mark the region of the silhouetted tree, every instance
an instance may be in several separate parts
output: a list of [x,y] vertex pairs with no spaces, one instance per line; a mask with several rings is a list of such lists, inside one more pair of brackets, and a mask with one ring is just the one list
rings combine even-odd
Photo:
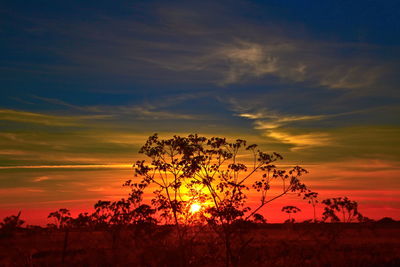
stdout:
[[90,216],[88,212],[83,212],[85,213],[81,213],[75,218],[71,218],[67,223],[68,227],[73,228],[92,228],[94,225],[93,219],[91,215]]
[[260,223],[262,224],[267,222],[267,221],[264,217],[263,215],[257,213],[253,215],[253,221],[256,223]]
[[4,218],[2,223],[1,221],[0,223],[0,237],[9,237],[13,236],[13,235],[17,229],[21,228],[21,227],[24,223],[24,221],[20,219],[21,212],[20,212],[16,215],[12,215]]
[[397,221],[390,217],[384,217],[380,219],[376,222],[381,223],[396,223]]
[[290,222],[291,223],[295,221],[294,218],[291,217],[291,214],[295,214],[301,211],[301,209],[300,209],[295,206],[284,206],[281,210],[281,211],[286,212],[289,216],[288,220],[286,220],[286,222]]
[[57,211],[53,212],[51,212],[48,216],[48,218],[52,218],[55,220],[55,224],[58,229],[61,229],[67,226],[71,218],[71,215],[69,210],[64,208],[62,208]]
[[146,186],[146,184],[133,183],[130,179],[122,185],[131,189],[128,199],[123,198],[116,201],[103,201],[99,200],[94,206],[95,212],[91,215],[91,219],[97,227],[122,226],[143,223],[157,223],[157,220],[153,216],[156,211],[148,205],[142,203],[143,190]]
[[142,203],[144,190],[148,184],[144,183],[133,183],[130,179],[124,183],[124,185],[122,186],[129,187],[131,190],[128,198],[125,202],[127,206],[127,209],[125,209],[125,223],[132,224],[141,224],[145,223],[152,224],[156,224],[157,220],[154,217],[156,210],[149,205]]
[[357,220],[362,221],[364,217],[359,213],[358,209],[358,205],[356,201],[352,201],[345,197],[339,197],[333,198],[323,200],[322,202],[325,206],[323,214],[323,221],[329,220],[332,222],[344,222],[348,223]]
[[[209,203],[202,213],[211,227],[223,238],[226,252],[226,265],[231,265],[235,260],[231,246],[232,236],[235,231],[234,223],[238,221],[250,221],[259,210],[272,201],[292,192],[300,195],[309,191],[304,184],[300,182],[299,177],[308,171],[298,166],[288,170],[278,169],[273,163],[283,158],[277,153],[268,154],[258,150],[256,145],[247,146],[245,140],[239,139],[231,143],[224,138],[213,137],[209,138],[193,135],[186,137],[175,136],[170,139],[162,140],[154,133],[139,151],[151,159],[150,164],[142,160],[135,163],[135,174],[143,179],[140,183],[157,187],[153,203],[164,218],[173,220],[176,227],[181,244],[183,244],[184,233],[182,224],[188,215],[187,209],[194,196],[201,197],[203,201]],[[247,193],[252,189],[260,194],[260,203],[253,211],[247,204]],[[282,191],[274,196],[267,198],[267,193],[270,189],[272,183],[280,180]],[[248,154],[252,157],[251,164],[241,161],[243,154]],[[251,177],[255,178],[254,182],[250,182]]]
[[105,227],[109,226],[110,222],[110,218],[112,217],[112,213],[110,208],[111,202],[112,201],[105,201],[99,200],[94,206],[95,211],[92,215],[92,219],[96,227],[104,228]]

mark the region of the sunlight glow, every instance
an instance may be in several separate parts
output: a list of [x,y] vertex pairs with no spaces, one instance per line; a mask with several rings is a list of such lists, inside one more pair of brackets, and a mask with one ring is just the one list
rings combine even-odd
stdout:
[[195,213],[199,211],[200,211],[201,207],[201,205],[197,203],[195,203],[191,205],[190,210],[191,213]]

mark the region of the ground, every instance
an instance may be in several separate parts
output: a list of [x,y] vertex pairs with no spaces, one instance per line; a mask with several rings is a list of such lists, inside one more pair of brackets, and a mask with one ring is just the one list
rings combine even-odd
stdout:
[[[174,228],[166,226],[139,226],[141,227],[118,228],[103,230],[69,230],[67,234],[65,230],[20,230],[11,237],[4,237],[0,239],[0,266],[177,266],[185,264],[189,266],[225,266],[225,252],[223,243],[212,229],[191,227],[188,230],[183,252],[177,241]],[[262,224],[241,226],[241,231],[237,231],[233,240],[234,264],[238,266],[400,266],[400,223],[331,224]]]

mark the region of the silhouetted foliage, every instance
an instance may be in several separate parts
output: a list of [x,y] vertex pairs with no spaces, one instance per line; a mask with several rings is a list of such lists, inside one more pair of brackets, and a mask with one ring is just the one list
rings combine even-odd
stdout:
[[17,229],[21,228],[21,227],[24,223],[24,221],[20,219],[21,212],[20,212],[16,215],[12,215],[4,218],[2,223],[1,221],[0,224],[0,237],[9,237],[13,235]]
[[396,223],[397,221],[392,218],[388,217],[384,217],[382,218],[376,222],[380,223]]
[[141,184],[133,183],[130,179],[122,185],[131,189],[128,199],[123,198],[117,201],[103,201],[99,200],[94,206],[95,212],[90,217],[90,222],[96,227],[101,228],[113,226],[124,226],[145,223],[155,224],[157,221],[153,216],[156,211],[151,206],[142,203],[143,190],[146,186],[146,184]]
[[296,213],[301,211],[301,209],[300,209],[295,206],[285,206],[280,210],[288,214],[289,218],[284,222],[289,222],[291,223],[295,221],[295,219],[291,217],[292,214],[296,214]]
[[[299,195],[310,192],[304,184],[300,182],[299,177],[308,172],[304,169],[297,166],[289,170],[279,169],[273,164],[283,157],[276,153],[267,154],[257,149],[257,145],[247,146],[246,141],[239,139],[232,143],[223,138],[216,137],[210,138],[193,135],[186,137],[175,136],[165,140],[159,139],[157,134],[150,136],[140,151],[152,160],[148,163],[143,160],[135,162],[135,174],[142,179],[140,184],[156,186],[155,195],[152,202],[166,222],[174,221],[180,241],[183,245],[184,234],[183,225],[193,215],[188,212],[190,206],[201,199],[201,203],[209,203],[202,212],[203,217],[224,241],[226,252],[227,265],[233,264],[235,260],[231,245],[231,241],[236,228],[231,226],[238,221],[250,221],[256,213],[268,203],[289,193],[295,193]],[[260,194],[260,203],[253,211],[247,203],[248,194],[252,190]],[[267,199],[267,193],[270,189],[273,182],[281,182],[282,192]],[[248,154],[252,157],[251,165],[241,161],[239,155]],[[251,177],[255,178],[254,182],[249,182]],[[186,199],[183,193],[184,188],[186,192]]]
[[54,219],[56,228],[61,229],[66,227],[71,219],[71,215],[69,210],[64,208],[62,208],[57,211],[51,212],[48,216],[48,218],[52,218]]
[[305,193],[303,197],[303,199],[308,201],[308,203],[312,205],[313,209],[313,221],[316,222],[317,222],[316,211],[316,204],[319,202],[317,198],[318,198],[318,194],[319,193],[310,191],[306,193]]
[[339,197],[333,198],[323,200],[322,202],[325,206],[323,214],[323,221],[329,220],[332,222],[344,222],[349,223],[355,221],[355,220],[362,221],[364,217],[359,213],[358,208],[358,202],[349,200],[347,197]]
[[83,213],[81,213],[75,218],[70,218],[68,222],[68,226],[71,228],[77,228],[88,229],[93,227],[94,225],[94,223],[91,215],[87,212]]
[[256,223],[260,223],[262,224],[267,222],[267,221],[264,217],[263,215],[257,213],[253,215],[253,221]]

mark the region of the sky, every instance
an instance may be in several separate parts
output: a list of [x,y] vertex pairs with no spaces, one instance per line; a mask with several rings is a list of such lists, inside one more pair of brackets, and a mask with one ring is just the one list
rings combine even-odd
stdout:
[[[0,218],[22,210],[22,218],[32,224],[44,224],[49,212],[62,207],[78,212],[89,209],[97,200],[116,199],[128,194],[120,185],[133,177],[132,163],[144,157],[137,152],[148,136],[156,132],[162,137],[195,133],[208,136],[222,136],[232,140],[239,138],[258,144],[266,152],[276,151],[284,156],[283,164],[304,166],[310,173],[302,179],[323,198],[345,196],[357,201],[366,216],[376,219],[386,216],[400,220],[400,77],[397,73],[400,69],[400,1],[277,1],[24,1],[14,0],[0,2]],[[281,200],[263,212],[272,222],[285,201]],[[310,217],[305,204],[295,202],[305,210],[299,216]]]

